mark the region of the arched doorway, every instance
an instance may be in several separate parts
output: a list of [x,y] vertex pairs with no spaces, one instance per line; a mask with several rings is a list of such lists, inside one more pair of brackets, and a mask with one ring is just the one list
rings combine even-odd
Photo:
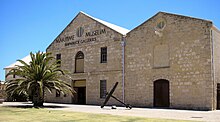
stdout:
[[161,79],[154,81],[154,107],[168,107],[170,106],[169,91],[169,81],[164,79]]
[[217,109],[220,110],[220,83],[218,83],[217,86]]
[[76,55],[75,60],[75,73],[83,73],[84,71],[84,56],[83,52],[79,51]]

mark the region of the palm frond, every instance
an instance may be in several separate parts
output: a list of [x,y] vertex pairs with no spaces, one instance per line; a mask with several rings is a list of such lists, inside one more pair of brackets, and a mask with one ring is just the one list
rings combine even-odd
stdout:
[[44,53],[39,51],[35,54],[31,52],[30,54],[31,60],[29,64],[28,64],[21,60],[17,60],[23,65],[21,66],[17,66],[10,71],[9,72],[6,76],[11,75],[15,75],[20,77],[17,79],[13,79],[9,81],[6,81],[6,92],[7,92],[12,95],[15,94],[30,94],[39,95],[39,97],[43,97],[44,91],[46,90],[50,93],[52,93],[52,89],[59,90],[63,94],[71,94],[75,93],[71,86],[66,82],[62,80],[61,76],[65,76],[66,78],[70,77],[66,71],[61,70],[58,66],[57,62],[53,56],[51,56],[51,53]]

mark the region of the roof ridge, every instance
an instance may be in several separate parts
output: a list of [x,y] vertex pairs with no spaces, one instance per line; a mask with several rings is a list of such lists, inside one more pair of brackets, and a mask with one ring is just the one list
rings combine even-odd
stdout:
[[78,12],[81,13],[96,21],[97,21],[102,24],[120,33],[123,35],[126,35],[130,30],[127,29],[119,26],[105,21],[94,17],[82,11]]
[[24,65],[22,64],[17,60],[21,60],[25,62],[26,63],[30,63],[31,59],[30,54],[21,59],[16,60],[15,62],[5,67],[4,69],[13,68],[17,65],[22,66],[20,65]]
[[129,32],[126,34],[128,34],[134,30],[138,28],[149,21],[153,18],[159,14],[161,14],[166,15],[164,14],[175,16],[187,18],[192,19],[203,21],[212,23],[213,25],[213,22],[211,20],[203,19],[191,16],[184,15],[180,14],[167,12],[161,11],[158,12],[143,22],[134,28]]
[[168,14],[171,15],[184,17],[194,19],[205,21],[212,22],[212,20],[210,20],[202,18],[196,17],[189,15],[185,15],[176,13],[172,13],[163,11],[159,11],[158,13]]

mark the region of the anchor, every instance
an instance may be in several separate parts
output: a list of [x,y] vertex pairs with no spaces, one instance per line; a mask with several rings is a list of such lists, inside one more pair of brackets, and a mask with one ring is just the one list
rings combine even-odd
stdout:
[[116,82],[112,89],[111,89],[109,93],[107,92],[106,94],[107,96],[104,102],[101,106],[102,109],[105,105],[106,105],[110,98],[110,97],[114,98],[114,99],[122,104],[127,108],[132,109],[132,106],[129,104],[127,104],[123,102],[114,96],[113,95],[114,92],[118,84],[118,82]]

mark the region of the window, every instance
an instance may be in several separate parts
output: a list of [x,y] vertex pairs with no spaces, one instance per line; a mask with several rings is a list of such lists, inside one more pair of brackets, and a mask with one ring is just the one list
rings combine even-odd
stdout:
[[[13,74],[13,78],[16,78],[16,76],[17,75]],[[15,72],[15,70],[12,71]]]
[[107,63],[107,47],[102,47],[101,50],[101,63]]
[[155,29],[158,31],[161,31],[165,28],[166,24],[166,20],[164,18],[160,18],[156,20],[156,25]]
[[100,80],[100,98],[106,98],[106,92],[107,94],[106,85],[106,80]]
[[60,97],[60,91],[58,90],[56,90],[56,97]]
[[163,29],[165,27],[165,23],[166,22],[162,21],[158,23],[157,26],[158,29]]
[[75,60],[75,73],[83,73],[84,71],[84,56],[83,52],[79,51],[76,55]]
[[59,68],[61,65],[61,54],[57,54],[56,57],[57,63]]

